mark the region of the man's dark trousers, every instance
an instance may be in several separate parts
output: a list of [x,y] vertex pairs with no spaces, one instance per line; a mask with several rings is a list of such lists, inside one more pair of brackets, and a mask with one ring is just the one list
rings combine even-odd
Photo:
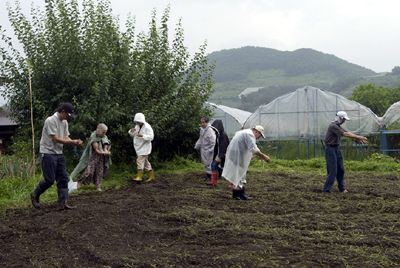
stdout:
[[325,192],[330,192],[331,190],[332,185],[333,185],[336,177],[336,180],[337,178],[339,191],[342,192],[345,190],[344,173],[345,173],[344,168],[343,160],[341,152],[339,146],[333,146],[327,145],[325,149],[325,154],[327,170],[327,177],[323,190]]
[[41,167],[42,165],[43,178],[35,189],[34,194],[38,197],[54,184],[55,180],[57,182],[57,186],[58,198],[59,201],[64,201],[68,199],[68,183],[69,179],[67,174],[66,169],[65,159],[63,154],[41,154]]

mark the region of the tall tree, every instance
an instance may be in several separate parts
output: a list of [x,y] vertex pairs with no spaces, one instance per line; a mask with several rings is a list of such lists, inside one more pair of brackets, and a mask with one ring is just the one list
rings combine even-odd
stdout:
[[[1,33],[2,42],[0,48],[0,77],[6,89],[5,93],[10,103],[13,116],[22,125],[29,124],[28,61],[31,67],[35,124],[40,129],[44,119],[53,112],[61,101],[70,101],[75,105],[78,115],[71,127],[71,132],[85,138],[98,122],[105,122],[109,127],[114,150],[120,152],[116,157],[124,158],[133,153],[130,139],[126,131],[131,127],[134,113],[143,112],[154,128],[156,136],[155,147],[162,154],[168,152],[167,156],[178,151],[185,151],[192,147],[192,138],[197,132],[197,123],[200,115],[209,112],[202,106],[212,92],[212,81],[213,67],[208,64],[206,54],[206,43],[199,47],[199,51],[191,57],[184,45],[184,33],[181,21],[177,24],[174,37],[170,39],[168,26],[170,9],[166,8],[158,23],[155,9],[152,14],[148,32],[135,34],[135,24],[133,19],[128,19],[125,32],[119,29],[119,22],[113,17],[109,0],[45,0],[45,10],[32,9],[30,20],[24,15],[18,2],[9,8],[9,17],[15,33],[24,50],[21,52],[17,50],[9,37]],[[82,2],[81,9],[78,2]]]
[[400,88],[388,88],[377,86],[373,84],[366,84],[364,85],[360,85],[356,87],[353,91],[351,99],[356,101],[370,108],[373,112],[379,116],[383,116],[387,109],[395,102],[400,100]]

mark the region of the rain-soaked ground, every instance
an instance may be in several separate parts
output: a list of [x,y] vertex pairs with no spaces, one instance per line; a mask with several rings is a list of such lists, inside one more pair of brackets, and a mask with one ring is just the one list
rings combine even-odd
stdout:
[[272,267],[277,266],[316,267],[320,266],[393,267],[400,265],[400,183],[398,175],[372,177],[365,173],[355,173],[346,177],[350,193],[342,194],[335,191],[327,195],[320,192],[324,179],[320,176],[271,172],[249,173],[247,192],[255,198],[250,201],[233,200],[227,183],[221,180],[216,188],[206,187],[202,174],[170,175],[159,175],[155,183],[131,185],[123,189],[84,193],[71,195],[71,204],[78,206],[76,210],[58,211],[53,204],[45,204],[42,209],[27,208],[8,210],[0,220],[0,267]]

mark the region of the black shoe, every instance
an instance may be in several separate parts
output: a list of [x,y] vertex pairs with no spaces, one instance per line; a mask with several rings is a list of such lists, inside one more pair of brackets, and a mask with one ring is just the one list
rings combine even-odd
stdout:
[[30,196],[31,198],[31,202],[33,207],[37,209],[40,209],[41,207],[39,200],[39,197],[32,192]]

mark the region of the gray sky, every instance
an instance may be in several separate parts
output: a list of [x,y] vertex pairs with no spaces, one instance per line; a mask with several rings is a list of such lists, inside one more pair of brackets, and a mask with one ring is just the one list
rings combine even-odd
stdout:
[[[152,9],[156,8],[159,18],[167,4],[171,5],[170,21],[172,30],[178,19],[182,19],[183,27],[185,31],[185,43],[192,54],[206,39],[208,44],[208,52],[251,45],[291,51],[301,48],[311,48],[326,53],[333,54],[345,60],[379,72],[391,71],[393,67],[400,65],[400,21],[398,14],[400,7],[400,0],[173,0],[169,1],[161,0],[111,0],[114,15],[119,16],[122,23],[129,13],[136,18],[136,26],[139,31],[147,31]],[[10,31],[6,9],[6,2],[15,2],[10,0],[0,0],[0,24]],[[31,2],[36,6],[43,6],[44,0],[19,0],[28,12]]]

